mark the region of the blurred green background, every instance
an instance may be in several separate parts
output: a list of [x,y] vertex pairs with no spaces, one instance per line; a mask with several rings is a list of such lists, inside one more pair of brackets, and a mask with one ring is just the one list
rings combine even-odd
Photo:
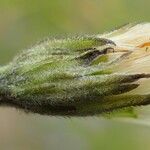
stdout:
[[[71,0],[0,0],[0,64],[2,65],[8,63],[18,51],[29,47],[33,44],[42,39],[49,36],[56,36],[70,34],[79,34],[83,33],[96,34],[102,33],[110,30],[129,22],[134,22],[149,21],[150,19],[149,11],[150,1],[148,0]],[[59,117],[43,116],[35,114],[27,114],[21,111],[11,108],[0,108],[0,150],[101,150],[99,149],[106,150],[150,150],[150,127],[115,120],[109,120],[98,117],[76,118],[63,118]]]

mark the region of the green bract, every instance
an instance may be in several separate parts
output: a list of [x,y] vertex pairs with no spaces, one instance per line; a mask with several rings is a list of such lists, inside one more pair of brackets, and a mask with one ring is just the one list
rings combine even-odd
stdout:
[[137,89],[140,84],[136,82],[138,80],[142,78],[150,78],[150,72],[128,72],[119,71],[124,69],[120,65],[127,61],[127,57],[132,56],[133,51],[121,49],[121,51],[118,46],[118,43],[104,36],[92,36],[78,37],[59,39],[49,39],[38,44],[24,51],[14,58],[12,62],[6,66],[0,68],[0,99],[1,105],[8,105],[34,112],[41,114],[75,116],[81,116],[94,115],[103,113],[126,107],[144,105],[150,102],[150,94],[131,94],[130,91]]

